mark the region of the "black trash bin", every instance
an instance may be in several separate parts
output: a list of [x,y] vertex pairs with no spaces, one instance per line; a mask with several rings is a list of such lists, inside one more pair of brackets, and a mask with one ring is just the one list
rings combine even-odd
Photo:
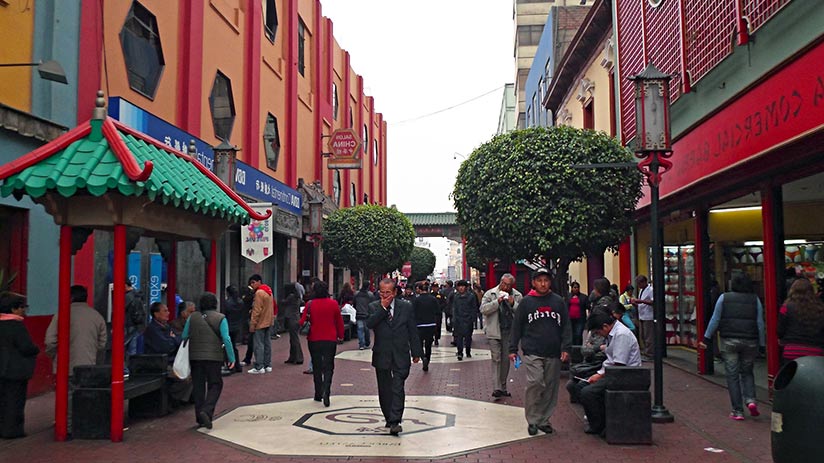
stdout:
[[775,463],[790,463],[814,461],[824,455],[824,440],[821,436],[821,425],[824,414],[824,395],[821,390],[824,383],[824,357],[808,357],[799,358],[786,364],[779,372],[774,381],[774,396],[771,431],[772,456]]

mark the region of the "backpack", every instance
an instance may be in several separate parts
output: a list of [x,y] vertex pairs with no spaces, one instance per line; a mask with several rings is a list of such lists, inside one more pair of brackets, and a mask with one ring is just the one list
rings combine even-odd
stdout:
[[144,327],[147,322],[147,313],[146,306],[141,293],[136,290],[131,290],[132,296],[127,298],[125,311],[127,320],[130,325],[138,327]]

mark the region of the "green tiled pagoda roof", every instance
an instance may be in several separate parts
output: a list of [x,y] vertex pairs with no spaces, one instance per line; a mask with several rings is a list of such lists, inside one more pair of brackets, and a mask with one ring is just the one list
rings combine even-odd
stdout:
[[125,196],[146,196],[152,200],[178,208],[239,223],[247,223],[251,217],[259,219],[268,217],[257,214],[238,196],[209,171],[190,156],[179,152],[110,118],[88,122],[46,145],[0,168],[0,177],[3,181],[0,192],[3,197],[23,194],[38,198],[52,191],[66,198],[85,193],[97,197],[109,192],[115,192]]
[[441,213],[404,213],[411,222],[413,226],[429,226],[452,225],[457,225],[456,220],[456,213],[452,212],[445,212]]

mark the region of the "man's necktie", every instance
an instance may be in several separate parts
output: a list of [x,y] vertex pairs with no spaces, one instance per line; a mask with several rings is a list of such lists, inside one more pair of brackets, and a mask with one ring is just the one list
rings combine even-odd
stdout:
[[387,309],[388,315],[387,320],[391,323],[393,319],[392,311],[391,308],[389,309]]

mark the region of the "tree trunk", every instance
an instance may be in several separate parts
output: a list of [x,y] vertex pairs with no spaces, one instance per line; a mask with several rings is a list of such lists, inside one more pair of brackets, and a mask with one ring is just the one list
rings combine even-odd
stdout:
[[568,271],[571,260],[565,257],[557,258],[557,263],[555,271],[555,277],[552,284],[553,289],[556,293],[565,298],[568,294],[569,289],[568,282]]

